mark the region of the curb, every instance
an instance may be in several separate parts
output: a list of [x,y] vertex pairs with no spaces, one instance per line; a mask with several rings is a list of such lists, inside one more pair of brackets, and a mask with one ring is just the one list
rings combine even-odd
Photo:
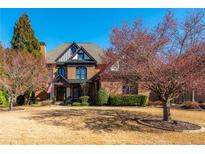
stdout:
[[197,124],[194,124],[200,127],[200,129],[194,130],[183,130],[179,131],[175,130],[171,130],[164,128],[157,127],[150,124],[145,123],[141,120],[146,120],[144,119],[140,119],[136,121],[138,122],[138,123],[146,126],[158,129],[168,131],[176,132],[189,133],[196,133],[205,132],[205,128],[204,127]]

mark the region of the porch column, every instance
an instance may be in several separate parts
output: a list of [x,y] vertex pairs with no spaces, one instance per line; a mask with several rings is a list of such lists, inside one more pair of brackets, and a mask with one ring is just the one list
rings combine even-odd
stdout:
[[66,98],[70,96],[70,87],[66,87]]
[[53,84],[51,88],[50,99],[51,99],[55,97],[54,92],[54,86]]

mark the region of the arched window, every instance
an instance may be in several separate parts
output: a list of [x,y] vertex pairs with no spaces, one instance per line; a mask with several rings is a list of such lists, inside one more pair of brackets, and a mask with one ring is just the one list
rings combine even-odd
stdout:
[[65,71],[64,67],[59,67],[58,70],[58,75],[60,75],[64,77],[65,77]]
[[76,79],[85,79],[83,80],[87,79],[87,70],[85,66],[80,66],[76,68]]

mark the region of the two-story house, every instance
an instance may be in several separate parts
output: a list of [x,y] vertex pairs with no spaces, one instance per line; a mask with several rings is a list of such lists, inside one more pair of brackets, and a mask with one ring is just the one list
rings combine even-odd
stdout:
[[74,99],[79,97],[82,95],[89,95],[93,100],[96,96],[96,94],[99,84],[94,78],[96,74],[100,71],[98,67],[101,63],[101,58],[103,55],[103,50],[95,44],[91,43],[77,43],[73,42],[71,43],[66,43],[62,44],[48,53],[46,55],[46,59],[48,70],[50,81],[49,89],[48,92],[51,98],[55,98],[58,101],[62,101],[66,98],[70,97]]
[[[49,78],[49,84],[47,93],[50,95],[48,97],[44,95],[44,96],[40,98],[46,99],[47,97],[54,98],[58,101],[62,101],[66,98],[76,99],[83,95],[87,95],[91,97],[91,101],[96,101],[97,93],[100,87],[104,88],[111,94],[118,94],[139,93],[137,85],[132,85],[128,83],[123,82],[119,79],[114,80],[110,80],[105,78],[102,79],[99,75],[102,71],[103,66],[102,62],[102,58],[104,54],[104,50],[97,45],[93,43],[74,43],[76,42],[69,43],[65,43],[58,46],[58,47],[47,53],[45,52],[46,48],[45,43],[41,43],[41,53],[45,56],[48,70]],[[116,72],[116,67],[114,64],[112,68]]]
[[[140,88],[140,84],[134,84],[118,78],[110,80],[110,79],[105,77],[101,78],[100,74],[107,69],[110,69],[115,72],[116,70],[116,76],[119,69],[119,65],[117,62],[110,67],[103,70],[102,58],[104,54],[104,50],[97,45],[93,43],[76,43],[74,42],[70,43],[65,43],[58,46],[58,47],[47,53],[45,52],[46,48],[45,43],[41,43],[41,53],[45,56],[49,75],[49,84],[47,92],[50,96],[42,98],[45,99],[49,97],[57,99],[55,101],[62,101],[66,98],[76,99],[83,95],[87,95],[91,97],[91,101],[96,101],[97,93],[100,87],[104,88],[111,94],[139,94],[150,95],[150,91]],[[151,95],[151,99],[158,100],[158,97],[155,95]],[[201,97],[197,97],[197,99],[201,100]],[[186,97],[189,99],[189,96]]]

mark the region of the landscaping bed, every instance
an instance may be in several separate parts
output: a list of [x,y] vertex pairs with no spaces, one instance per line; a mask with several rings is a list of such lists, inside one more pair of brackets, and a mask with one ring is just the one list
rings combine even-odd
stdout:
[[141,119],[143,120],[139,120],[138,122],[145,125],[156,128],[164,130],[172,131],[183,132],[190,131],[190,132],[194,131],[192,132],[198,131],[202,131],[203,127],[199,126],[198,125],[187,122],[179,121],[175,121],[175,120],[170,122],[164,121],[160,119]]
[[[174,108],[179,109],[188,110],[195,111],[193,110],[198,111],[204,111],[205,109],[205,103],[194,102],[188,101],[186,102],[174,104],[171,104],[171,107]],[[157,107],[162,108],[163,106],[163,105],[161,101],[149,101],[148,106],[155,107]]]
[[200,111],[205,109],[205,103],[191,102],[184,102],[184,103],[177,106],[177,108],[181,109],[192,110],[200,110]]

